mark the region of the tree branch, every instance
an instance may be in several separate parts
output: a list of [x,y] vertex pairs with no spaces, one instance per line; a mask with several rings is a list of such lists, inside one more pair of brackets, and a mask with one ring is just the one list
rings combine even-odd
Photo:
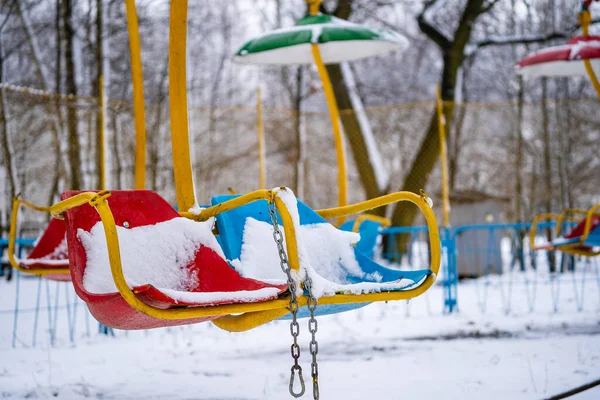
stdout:
[[492,0],[492,1],[483,7],[479,13],[480,15],[483,14],[484,14],[491,10],[499,1],[500,0]]
[[[555,39],[564,39],[568,38],[581,27],[578,23],[571,28],[561,32],[553,32],[546,34],[529,36],[494,38],[490,38],[477,42],[471,44],[470,46],[472,49],[471,53],[476,50],[484,47],[520,44],[543,43]],[[600,19],[592,20],[592,24],[600,23]]]
[[426,18],[426,14],[430,7],[434,5],[438,0],[429,0],[425,2],[423,9],[419,15],[418,14],[417,20],[420,30],[431,40],[439,46],[442,50],[446,50],[450,48],[452,44],[450,40],[441,32],[435,28],[432,24],[428,22]]

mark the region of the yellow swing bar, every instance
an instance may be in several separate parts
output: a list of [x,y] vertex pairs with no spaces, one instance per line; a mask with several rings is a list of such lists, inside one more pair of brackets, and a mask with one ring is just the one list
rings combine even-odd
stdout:
[[[311,47],[313,58],[315,63],[321,80],[329,111],[332,126],[337,157],[338,171],[338,207],[346,206],[348,201],[347,186],[347,177],[345,156],[344,147],[344,142],[341,130],[339,108],[335,96],[330,78],[322,59],[320,49],[318,44],[312,43]],[[309,7],[309,11],[311,15],[317,15],[322,0],[307,0]],[[337,218],[337,226],[341,225],[345,219],[343,215]]]
[[438,85],[436,91],[436,103],[438,128],[440,144],[440,155],[441,161],[442,183],[443,211],[443,221],[444,227],[449,227],[450,223],[449,212],[450,214],[449,194],[447,160],[446,131],[446,127],[445,118],[443,112],[443,102],[440,85]]
[[134,112],[136,139],[135,168],[134,177],[134,189],[145,189],[146,145],[146,135],[145,116],[144,93],[141,52],[141,46],[135,0],[126,0],[126,11],[129,37],[130,49],[131,67],[133,90]]
[[177,0],[171,2],[170,11],[169,58],[169,88],[171,132],[175,185],[178,207],[179,211],[186,211],[196,205],[189,138],[186,66],[187,18],[188,0]]

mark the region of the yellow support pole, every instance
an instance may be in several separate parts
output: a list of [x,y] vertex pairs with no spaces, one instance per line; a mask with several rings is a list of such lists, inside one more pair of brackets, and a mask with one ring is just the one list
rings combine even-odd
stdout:
[[[322,82],[329,110],[333,130],[338,166],[338,186],[339,190],[338,197],[338,206],[343,207],[347,205],[347,178],[345,157],[344,148],[344,143],[341,131],[339,110],[329,75],[323,62],[318,44],[312,44],[311,47],[314,60],[317,67],[320,78]],[[337,222],[338,226],[344,222],[345,217],[338,217]]]
[[196,205],[192,167],[190,151],[188,117],[186,66],[187,18],[188,0],[183,0],[171,1],[170,18],[169,55],[169,86],[172,151],[177,201],[179,210],[185,212]]
[[[583,60],[586,71],[600,100],[600,82],[594,71],[589,59]],[[591,22],[591,14],[589,10],[585,10],[579,14],[579,21],[582,28],[582,32],[583,36],[589,36],[589,25]]]
[[259,187],[262,189],[266,189],[266,174],[265,151],[264,128],[261,89],[257,88],[256,94],[257,94],[256,106],[257,116],[257,126],[258,142],[259,164]]
[[98,150],[100,154],[100,159],[101,161],[99,166],[100,178],[100,189],[102,190],[106,189],[106,152],[105,137],[106,115],[106,101],[104,87],[103,75],[101,75],[99,79],[99,91],[100,99],[99,97],[100,109],[99,117],[100,119],[100,147]]
[[144,93],[141,54],[141,46],[135,0],[125,0],[129,38],[133,91],[134,113],[136,137],[135,169],[134,172],[134,189],[145,189],[146,146],[146,135],[145,116]]
[[441,94],[441,88],[438,84],[436,91],[436,100],[440,146],[441,167],[442,175],[442,186],[443,208],[443,224],[445,228],[450,226],[449,212],[450,214],[449,193],[448,182],[447,159],[446,132],[446,126],[443,111],[443,102]]
[[[319,45],[314,43],[311,46],[313,57],[315,63],[322,83],[329,111],[332,125],[338,165],[338,206],[343,207],[348,204],[347,185],[347,176],[343,137],[341,132],[339,108],[335,96],[329,75],[323,62],[320,50]],[[317,15],[319,12],[319,7],[323,0],[307,0],[310,15]],[[345,221],[345,217],[341,216],[337,220],[337,226],[341,225]]]

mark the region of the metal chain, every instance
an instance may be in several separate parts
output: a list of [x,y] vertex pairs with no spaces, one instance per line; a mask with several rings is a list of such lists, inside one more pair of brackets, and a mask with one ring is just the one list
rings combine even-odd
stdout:
[[[305,392],[305,386],[302,374],[302,369],[299,364],[300,350],[298,343],[299,329],[299,325],[297,321],[298,305],[296,294],[296,283],[293,279],[284,246],[283,234],[279,228],[278,219],[275,207],[274,201],[270,200],[268,204],[268,209],[273,227],[273,237],[277,246],[280,259],[280,265],[282,270],[287,276],[287,280],[290,296],[289,308],[292,315],[292,319],[290,325],[290,331],[293,338],[293,343],[291,346],[291,354],[294,360],[294,364],[292,365],[289,386],[289,392],[293,397],[298,398],[302,396]],[[294,384],[297,371],[301,387],[299,392],[294,392]]]
[[317,307],[317,300],[314,295],[312,289],[312,280],[307,272],[305,280],[305,287],[308,292],[308,299],[307,306],[310,312],[310,318],[308,323],[308,327],[311,334],[312,335],[309,349],[312,356],[311,369],[311,373],[313,384],[313,399],[318,400],[319,398],[318,371],[317,355],[318,353],[318,343],[316,339],[316,334],[318,327],[317,319],[315,317],[315,311]]

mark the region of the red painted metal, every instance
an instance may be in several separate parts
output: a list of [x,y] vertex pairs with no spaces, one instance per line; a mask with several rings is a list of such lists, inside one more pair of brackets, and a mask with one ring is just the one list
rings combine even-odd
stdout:
[[[85,249],[77,237],[77,231],[81,229],[88,231],[101,220],[95,209],[87,204],[65,212],[71,275],[75,289],[80,298],[87,303],[89,309],[96,319],[105,325],[120,329],[144,329],[204,322],[219,317],[210,317],[179,320],[161,320],[146,315],[132,308],[119,293],[96,294],[88,292],[82,283],[87,261]],[[235,292],[245,290],[254,290],[270,287],[278,288],[280,294],[287,289],[287,285],[273,285],[259,281],[242,277],[224,260],[210,248],[201,246],[196,254],[196,259],[187,267],[199,277],[194,280],[198,285],[190,288],[189,292]],[[107,199],[117,225],[122,226],[127,221],[129,228],[152,225],[180,217],[171,205],[153,191],[141,190],[125,190],[123,191],[111,191],[111,196]],[[240,302],[225,298],[216,303],[202,303],[184,302],[175,300],[151,285],[142,285],[132,289],[137,297],[147,304],[163,309],[175,307],[201,307],[219,304],[228,304]],[[75,191],[68,191],[62,194],[61,198],[66,199],[80,193]],[[263,301],[278,297],[274,296],[258,300]]]
[[586,59],[600,59],[600,36],[591,36],[576,36],[569,40],[567,45],[556,46],[543,49],[535,52],[522,59],[517,65],[517,69],[544,63],[560,61],[576,61]]

